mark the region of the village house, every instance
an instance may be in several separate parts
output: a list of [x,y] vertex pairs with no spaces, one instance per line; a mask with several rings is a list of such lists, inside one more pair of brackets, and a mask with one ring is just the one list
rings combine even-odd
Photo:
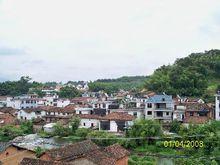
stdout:
[[46,111],[39,107],[40,108],[26,109],[22,109],[17,112],[17,118],[20,120],[30,120],[38,118],[41,118],[46,115]]
[[214,115],[214,111],[212,107],[211,107],[206,104],[194,103],[189,103],[191,104],[186,104],[185,117],[183,122],[185,123],[202,124],[209,121],[209,120],[213,119]]
[[52,93],[54,94],[48,94],[42,98],[44,99],[41,100],[41,104],[39,105],[48,106],[57,106],[57,101],[59,97],[56,93]]
[[144,118],[145,110],[144,108],[123,108],[121,109],[112,109],[111,108],[110,113],[115,112],[121,112],[128,113],[130,115],[135,116],[133,117],[139,119]]
[[119,112],[113,112],[101,118],[100,123],[99,130],[106,130],[110,132],[119,133],[117,132],[122,132],[127,128],[132,125],[133,125],[134,116],[127,114],[129,113]]
[[215,120],[220,120],[220,92],[219,90],[215,96],[215,115],[214,113],[215,117]]
[[172,118],[173,114],[174,106],[173,100],[171,95],[168,95],[164,94],[162,95],[155,95],[151,97],[146,101],[145,110],[145,118],[148,119],[153,119],[165,122],[171,122],[173,117]]
[[34,108],[38,107],[38,99],[36,98],[32,98],[28,96],[26,97],[25,95],[24,97],[22,96],[20,97],[7,97],[6,104],[7,107],[11,107],[15,109],[25,109]]
[[89,103],[94,100],[96,100],[96,98],[90,97],[76,97],[70,100],[71,105],[72,104],[80,105],[84,105]]
[[81,106],[77,106],[75,109],[76,114],[93,114],[93,108],[88,105],[79,105]]
[[79,115],[79,116],[81,120],[80,121],[80,126],[78,127],[83,128],[91,128],[95,129],[99,127],[99,123],[101,118],[102,117],[97,115],[91,114],[83,114]]
[[70,104],[70,100],[68,99],[58,99],[57,102],[57,107],[65,107],[69,105]]
[[46,111],[46,115],[43,117],[47,123],[54,122],[58,122],[56,121],[63,120],[68,121],[75,113],[75,105],[71,105],[71,104],[63,108],[56,107],[50,106],[44,107],[42,108]]
[[40,158],[42,160],[47,161],[68,163],[76,165],[88,164],[89,165],[127,165],[128,163],[128,158],[129,152],[119,145],[117,144],[103,148],[101,148],[91,141],[89,140],[84,140],[86,141],[79,142],[59,148],[60,149],[53,149],[45,152]]

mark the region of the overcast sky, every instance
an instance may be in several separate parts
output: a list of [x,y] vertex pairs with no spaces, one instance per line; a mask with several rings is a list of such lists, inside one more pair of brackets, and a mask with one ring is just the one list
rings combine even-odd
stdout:
[[15,80],[24,75],[28,75],[37,81],[57,81],[78,80],[93,80],[99,78],[113,78],[128,75],[148,75],[153,73],[154,69],[164,64],[173,63],[176,58],[184,57],[193,52],[202,52],[206,50],[220,48],[220,0],[110,0],[0,0],[0,81],[9,80]]

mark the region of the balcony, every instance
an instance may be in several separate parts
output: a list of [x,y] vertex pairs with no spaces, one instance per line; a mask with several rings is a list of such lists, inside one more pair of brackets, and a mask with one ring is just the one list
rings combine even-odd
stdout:
[[173,111],[173,108],[171,107],[155,107],[154,111]]
[[154,119],[160,119],[167,120],[171,120],[172,118],[172,116],[160,116],[154,115]]

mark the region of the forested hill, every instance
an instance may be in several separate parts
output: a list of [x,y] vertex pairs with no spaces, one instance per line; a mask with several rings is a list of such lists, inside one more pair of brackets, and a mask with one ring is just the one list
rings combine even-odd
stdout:
[[220,86],[220,50],[210,50],[203,53],[194,53],[189,55],[188,57],[177,59],[173,65],[163,66],[157,69],[150,77],[146,83],[145,86],[148,90],[152,90],[158,92],[165,92],[169,94],[177,94],[187,96],[197,96],[205,98],[209,97],[213,97],[213,96],[216,91]]
[[147,78],[147,76],[124,76],[116,79],[99,79],[93,82],[89,83],[89,87],[91,91],[96,91],[103,90],[109,93],[116,92],[121,89],[128,90],[144,88],[144,84]]

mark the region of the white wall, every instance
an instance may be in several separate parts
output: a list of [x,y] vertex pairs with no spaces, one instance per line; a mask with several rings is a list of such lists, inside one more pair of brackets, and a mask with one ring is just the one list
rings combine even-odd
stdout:
[[117,132],[118,127],[116,122],[114,121],[110,121],[110,131],[113,132]]
[[[93,123],[94,127],[97,128],[99,127],[99,120],[95,119],[81,119],[80,124],[80,128],[90,128],[92,123]],[[85,127],[84,125],[85,122]]]
[[70,104],[70,100],[58,100],[57,103],[57,107],[65,107]]
[[40,114],[33,112],[35,111],[28,113],[24,111],[26,110],[20,110],[17,115],[18,120],[19,119],[22,119],[22,117],[24,121],[26,117],[26,120],[32,120],[32,119],[40,117],[41,119],[41,117],[46,115],[46,112],[45,111],[41,111],[41,113]]
[[215,104],[216,102],[215,109],[215,118],[216,120],[220,120],[220,106],[219,108],[220,104],[220,95],[216,95]]

